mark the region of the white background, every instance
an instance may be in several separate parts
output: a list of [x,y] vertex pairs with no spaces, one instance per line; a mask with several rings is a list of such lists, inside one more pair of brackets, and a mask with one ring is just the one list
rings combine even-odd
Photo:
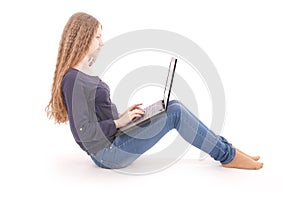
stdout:
[[[299,152],[298,147],[300,100],[299,91],[300,43],[299,12],[300,6],[297,1],[286,0],[218,1],[155,1],[92,1],[88,0],[58,1],[1,1],[0,11],[1,95],[1,167],[1,200],[84,200],[139,200],[168,199],[227,200],[280,199],[297,200],[296,184],[299,180],[298,165]],[[220,168],[217,163],[208,158],[202,161],[198,161],[198,151],[192,148],[183,159],[171,167],[156,174],[133,176],[96,168],[74,142],[67,125],[56,125],[46,118],[44,109],[50,99],[50,90],[61,32],[68,18],[76,11],[88,12],[100,20],[104,27],[103,42],[126,32],[148,28],[168,30],[183,35],[198,44],[208,55],[216,67],[222,80],[226,97],[226,119],[222,134],[238,147],[252,154],[259,154],[265,165],[263,169],[258,171],[249,171]],[[138,161],[138,165],[146,165],[153,161]]]

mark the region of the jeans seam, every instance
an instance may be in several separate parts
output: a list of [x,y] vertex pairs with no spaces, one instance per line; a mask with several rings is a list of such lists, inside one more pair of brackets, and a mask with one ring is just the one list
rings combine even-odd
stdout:
[[[130,139],[117,146],[113,145],[113,147],[119,148],[127,144],[128,143],[133,141],[134,140],[136,139],[133,137],[130,138]],[[152,125],[153,127],[156,123]]]

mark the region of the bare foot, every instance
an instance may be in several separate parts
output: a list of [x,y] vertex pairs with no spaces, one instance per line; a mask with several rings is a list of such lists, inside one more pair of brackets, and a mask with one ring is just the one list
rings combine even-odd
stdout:
[[248,157],[254,159],[252,160],[258,161],[260,158],[260,156],[251,156],[245,153],[238,149],[239,148],[233,147],[237,150],[236,151],[241,153]]
[[256,161],[258,161],[260,158],[260,156],[251,156],[249,157]]
[[257,170],[262,168],[263,167],[263,163],[258,162],[249,157],[248,157],[244,154],[238,151],[236,151],[236,154],[234,158],[230,163],[226,164],[222,164],[223,167],[230,168],[247,169]]

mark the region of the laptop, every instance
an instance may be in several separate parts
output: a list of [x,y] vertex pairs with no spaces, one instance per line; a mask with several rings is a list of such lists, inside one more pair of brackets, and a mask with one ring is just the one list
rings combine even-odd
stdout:
[[145,112],[143,116],[138,118],[133,119],[130,123],[125,126],[120,128],[117,134],[118,135],[120,135],[129,131],[148,122],[153,118],[157,116],[162,113],[167,111],[167,109],[171,93],[171,90],[175,72],[176,67],[177,63],[177,58],[172,57],[169,66],[169,68],[166,81],[163,95],[163,99],[156,102],[144,108]]

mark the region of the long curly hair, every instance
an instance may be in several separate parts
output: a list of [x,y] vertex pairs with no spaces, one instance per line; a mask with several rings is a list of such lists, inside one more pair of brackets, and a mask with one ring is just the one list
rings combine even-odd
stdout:
[[82,61],[87,54],[92,40],[95,36],[100,25],[100,23],[97,19],[90,15],[82,12],[79,12],[72,15],[69,19],[64,28],[59,45],[57,58],[52,87],[51,92],[51,98],[46,108],[47,116],[50,119],[54,119],[55,123],[66,123],[68,120],[68,115],[66,106],[63,100],[62,91],[62,80],[66,72],[71,68],[77,65],[81,61]]

